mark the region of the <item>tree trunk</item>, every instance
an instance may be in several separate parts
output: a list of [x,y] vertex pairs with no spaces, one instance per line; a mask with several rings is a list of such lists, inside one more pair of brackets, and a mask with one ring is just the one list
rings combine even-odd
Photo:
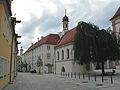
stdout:
[[27,68],[27,64],[26,67],[26,72],[28,72]]
[[102,75],[106,74],[105,73],[104,66],[104,61],[101,62],[102,68]]

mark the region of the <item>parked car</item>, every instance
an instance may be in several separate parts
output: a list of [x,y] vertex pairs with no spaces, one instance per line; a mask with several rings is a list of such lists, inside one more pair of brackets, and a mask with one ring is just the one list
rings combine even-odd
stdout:
[[36,70],[32,69],[29,71],[32,73],[36,73]]

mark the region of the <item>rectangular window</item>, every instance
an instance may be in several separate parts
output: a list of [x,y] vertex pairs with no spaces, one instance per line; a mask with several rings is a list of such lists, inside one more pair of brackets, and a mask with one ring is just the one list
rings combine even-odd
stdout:
[[50,53],[47,53],[47,59],[50,59]]
[[4,19],[3,24],[3,35],[8,42],[10,46],[11,44],[11,42],[10,41],[12,37],[11,38],[12,31],[11,33],[9,21],[6,16],[5,14],[3,17],[4,18],[3,21]]
[[2,58],[0,56],[0,79],[2,76]]
[[0,78],[4,76],[5,74],[6,76],[6,64],[7,60],[1,57],[0,58]]
[[50,46],[47,46],[47,50],[50,50]]

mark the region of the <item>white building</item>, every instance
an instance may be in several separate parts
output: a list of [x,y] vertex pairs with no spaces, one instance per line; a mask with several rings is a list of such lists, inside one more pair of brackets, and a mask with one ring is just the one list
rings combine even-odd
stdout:
[[[116,35],[120,46],[120,6],[112,18],[110,19],[112,23],[113,31]],[[120,60],[116,62],[117,69],[118,67],[120,70]],[[119,46],[119,48],[120,48],[120,47]]]
[[[65,15],[63,18],[63,31],[59,33],[60,38],[61,37],[55,48],[55,53],[56,57],[55,68],[56,73],[59,74],[62,72],[67,72],[80,73],[84,73],[93,72],[94,69],[95,71],[97,64],[95,64],[91,63],[89,69],[91,70],[87,70],[86,68],[86,65],[82,65],[75,62],[74,59],[74,51],[73,46],[74,42],[74,38],[77,31],[76,32],[76,28],[75,28],[68,30],[68,25],[69,19],[66,15],[66,12]],[[113,31],[118,32],[120,33],[120,7],[118,10],[111,20],[112,20],[113,26]],[[115,62],[114,61],[112,62],[108,60],[107,61],[106,63],[105,61],[105,69],[112,69],[115,64],[114,64]],[[119,64],[120,66],[120,61]]]
[[[75,28],[68,30],[68,25],[69,19],[66,15],[66,11],[65,14],[65,15],[62,20],[64,21],[62,21],[63,23],[63,31],[59,33],[60,38],[61,37],[55,48],[55,53],[56,57],[55,68],[56,74],[61,74],[59,73],[66,71],[64,72],[68,72],[79,73],[79,72],[81,73],[85,72],[83,73],[87,72],[86,67],[85,69],[85,65],[81,65],[75,62],[74,59],[74,51],[73,49],[74,39],[76,32],[76,28]],[[92,69],[89,71],[90,72]]]
[[54,69],[54,66],[53,68],[55,58],[53,57],[55,57],[54,54],[54,48],[56,45],[59,39],[59,36],[56,34],[50,34],[44,37],[41,37],[41,40],[40,40],[34,44],[32,44],[24,54],[24,59],[27,63],[28,65],[28,69],[31,70],[38,70],[37,67],[37,61],[39,56],[40,56],[43,62],[43,66],[42,68],[44,73],[52,73]]
[[[47,73],[53,72],[53,71],[57,74],[61,74],[59,73],[64,72],[83,73],[92,72],[96,67],[91,62],[90,66],[90,70],[86,70],[86,65],[81,65],[75,62],[74,61],[74,51],[73,46],[74,42],[74,38],[77,31],[76,32],[76,28],[75,28],[68,30],[68,25],[69,19],[66,15],[66,11],[65,14],[65,15],[62,20],[63,24],[63,31],[58,34],[50,34],[46,36],[41,38],[41,40],[40,40],[34,44],[32,44],[24,54],[24,59],[27,63],[28,64],[28,68],[31,69],[37,70],[36,64],[38,57],[39,56],[40,56],[43,62],[43,71]],[[120,33],[120,7],[119,9],[116,13],[111,20],[112,20],[113,26],[113,30],[118,32],[119,31]],[[105,65],[105,68],[112,68],[113,64],[112,62],[107,61]]]

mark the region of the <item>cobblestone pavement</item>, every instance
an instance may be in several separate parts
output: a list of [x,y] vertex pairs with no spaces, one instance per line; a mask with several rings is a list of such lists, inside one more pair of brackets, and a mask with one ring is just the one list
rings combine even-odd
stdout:
[[[81,79],[69,78],[59,76],[61,75],[56,75],[48,74],[40,75],[28,73],[18,73],[18,74],[17,78],[13,81],[13,84],[9,84],[2,90],[120,90],[120,83],[119,81],[115,82],[113,83],[115,84],[112,84],[108,81],[107,81],[103,83],[102,84],[101,79],[97,80],[97,82],[96,82],[91,78],[90,82],[87,78],[85,80]],[[117,80],[116,76],[115,79]]]

